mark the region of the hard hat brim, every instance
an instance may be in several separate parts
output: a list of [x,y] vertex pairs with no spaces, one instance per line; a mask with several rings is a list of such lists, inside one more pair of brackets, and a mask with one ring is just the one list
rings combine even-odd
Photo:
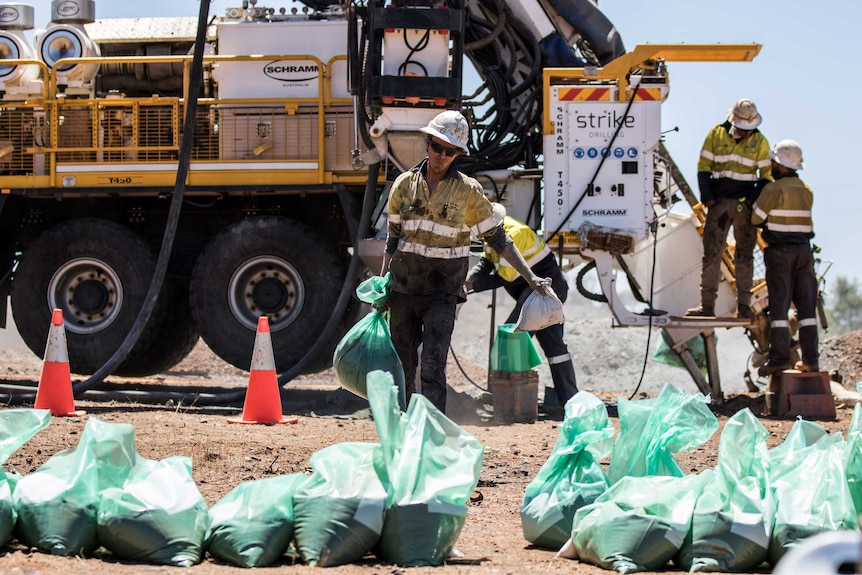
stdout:
[[757,128],[762,122],[762,117],[759,113],[754,121],[746,122],[739,121],[731,112],[728,116],[728,120],[732,125],[738,129],[743,130],[753,130]]
[[799,164],[794,164],[791,162],[781,159],[774,151],[770,151],[769,154],[770,158],[779,164],[793,170],[804,170],[804,162],[799,162]]
[[421,127],[419,131],[437,138],[443,141],[447,142],[461,150],[466,154],[470,153],[466,146],[457,140],[429,126]]

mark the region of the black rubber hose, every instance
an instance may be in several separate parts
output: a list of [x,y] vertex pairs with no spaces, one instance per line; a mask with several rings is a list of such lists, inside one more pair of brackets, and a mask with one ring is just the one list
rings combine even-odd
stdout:
[[[209,2],[201,1],[196,39],[190,75],[183,132],[174,191],[169,210],[162,244],[153,277],[150,283],[146,298],[131,329],[122,343],[107,362],[86,380],[72,386],[73,395],[78,395],[97,386],[123,362],[138,340],[154,308],[165,277],[172,250],[182,206],[192,148],[198,96],[201,86],[203,56],[208,18]],[[0,395],[0,401],[11,404],[31,403],[35,398],[34,394],[8,396]]]
[[584,298],[601,303],[607,303],[607,297],[603,294],[595,294],[586,289],[583,284],[583,279],[589,271],[597,267],[596,260],[592,260],[583,265],[576,275],[576,286],[577,290]]

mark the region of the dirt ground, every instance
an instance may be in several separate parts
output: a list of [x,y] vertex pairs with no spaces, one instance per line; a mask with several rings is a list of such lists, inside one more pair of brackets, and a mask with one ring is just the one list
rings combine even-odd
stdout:
[[[152,405],[116,398],[111,401],[76,400],[75,407],[87,411],[86,417],[56,418],[5,463],[4,469],[24,475],[33,472],[53,454],[76,446],[88,417],[133,424],[138,454],[153,460],[181,454],[192,459],[194,480],[210,507],[241,482],[297,472],[310,472],[309,455],[327,446],[346,441],[377,442],[377,436],[366,402],[339,388],[332,370],[292,381],[282,393],[283,413],[299,418],[296,424],[269,426],[228,424],[227,417],[238,413],[238,408],[199,408],[168,400]],[[535,423],[499,425],[490,416],[491,397],[480,389],[487,379],[486,365],[456,353],[449,366],[450,391],[448,415],[483,444],[485,451],[479,483],[469,505],[468,517],[455,548],[464,556],[450,559],[443,567],[410,569],[414,573],[498,575],[532,572],[559,572],[593,575],[609,571],[572,560],[556,558],[554,552],[529,546],[522,533],[519,512],[525,489],[547,459],[558,436],[561,416],[540,415]],[[23,548],[13,541],[0,556],[0,574],[33,575],[45,574],[74,575],[87,574],[169,573],[173,567],[121,563],[104,554],[88,559],[56,557]],[[136,380],[114,381],[117,389],[158,389],[163,383],[172,387],[222,385],[242,390],[248,374],[223,364],[201,343],[185,361],[169,373],[149,381]],[[769,447],[782,442],[793,422],[766,417],[763,393],[728,393],[725,402],[711,407],[722,425],[743,406],[751,409],[770,433]],[[824,343],[824,368],[840,370],[849,390],[862,375],[862,332]],[[40,365],[25,353],[8,350],[0,354],[0,368],[7,381],[37,381]],[[706,444],[676,457],[685,473],[696,473],[715,466],[721,428]],[[335,573],[350,575],[400,574],[407,571],[369,557],[364,561],[331,569]],[[846,434],[852,413],[852,403],[837,405],[837,420],[817,422],[830,432]],[[208,559],[188,570],[194,575],[237,573],[241,570]],[[313,568],[287,561],[265,571],[276,573],[307,573]],[[606,402],[614,427],[619,430],[615,394],[590,390]],[[644,395],[655,395],[655,389],[644,389]]]

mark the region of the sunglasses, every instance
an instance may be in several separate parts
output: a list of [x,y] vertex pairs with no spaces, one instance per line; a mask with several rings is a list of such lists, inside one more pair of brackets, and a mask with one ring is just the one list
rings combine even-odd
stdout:
[[432,150],[438,154],[443,154],[448,157],[454,157],[460,155],[461,151],[457,148],[447,148],[436,142],[429,140],[429,145]]

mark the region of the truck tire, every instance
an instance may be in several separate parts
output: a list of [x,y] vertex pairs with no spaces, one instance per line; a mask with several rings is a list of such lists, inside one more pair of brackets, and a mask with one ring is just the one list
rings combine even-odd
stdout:
[[[243,370],[249,370],[260,316],[268,316],[276,370],[283,373],[295,365],[315,342],[335,307],[345,270],[336,250],[308,226],[288,218],[265,216],[250,218],[233,224],[210,241],[199,258],[192,273],[190,296],[192,313],[202,337],[213,352],[225,361]],[[331,367],[333,344],[304,367],[303,374]]]
[[175,279],[169,277],[164,280],[168,286],[169,308],[159,329],[161,336],[155,339],[149,349],[139,353],[137,345],[117,370],[118,375],[141,377],[164,372],[178,364],[192,351],[200,337],[191,314],[188,298],[188,287],[181,287]]
[[[60,224],[43,233],[23,252],[12,282],[11,307],[19,333],[28,347],[39,356],[43,356],[53,308],[62,308],[70,368],[73,373],[90,375],[105,364],[119,347],[129,332],[143,304],[155,267],[155,256],[149,244],[132,230],[112,221],[92,218],[82,218]],[[167,338],[164,329],[176,316],[168,296],[169,288],[166,283],[148,322],[132,350],[113,373],[123,376],[138,376],[156,374],[169,362],[164,357],[150,358]]]

